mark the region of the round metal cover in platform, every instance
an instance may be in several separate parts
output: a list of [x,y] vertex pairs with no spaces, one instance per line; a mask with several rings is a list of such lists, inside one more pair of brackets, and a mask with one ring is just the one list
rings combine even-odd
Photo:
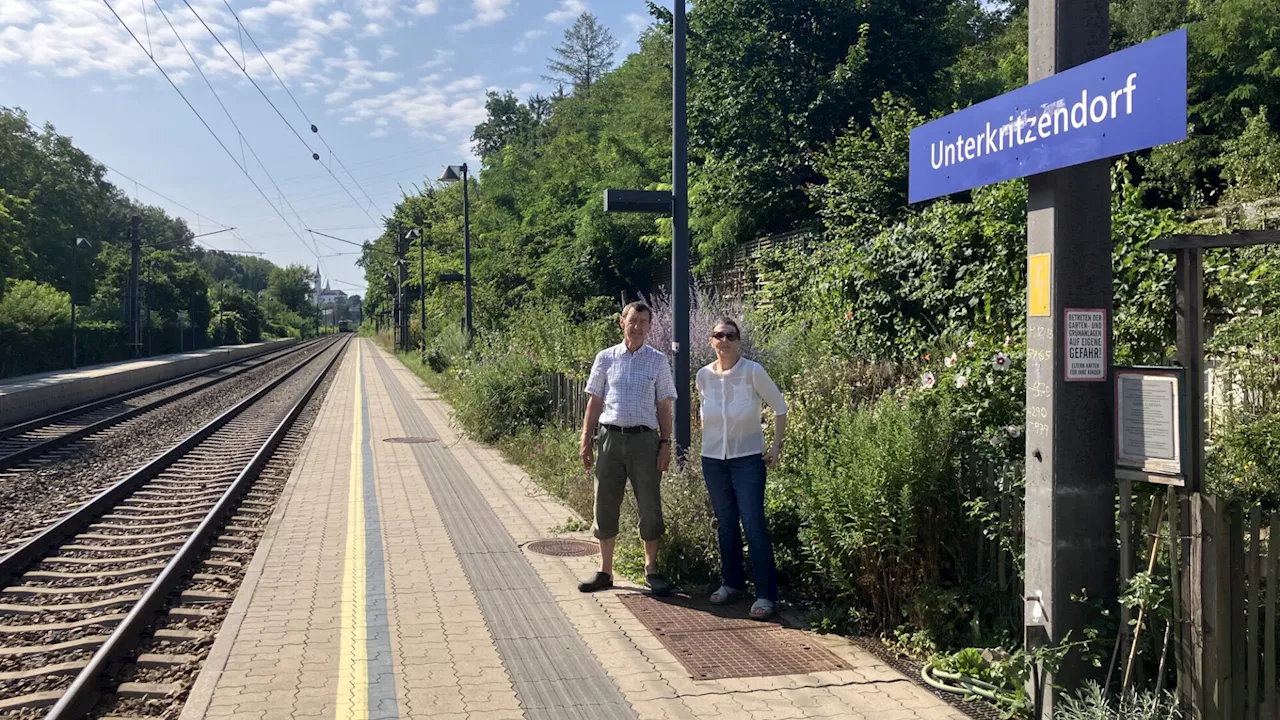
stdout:
[[400,444],[422,444],[426,443],[437,442],[438,438],[412,437],[395,437],[384,439],[384,442]]
[[531,542],[526,546],[530,551],[543,555],[564,557],[575,556],[586,556],[598,554],[599,550],[597,544],[581,540],[567,539],[551,539]]

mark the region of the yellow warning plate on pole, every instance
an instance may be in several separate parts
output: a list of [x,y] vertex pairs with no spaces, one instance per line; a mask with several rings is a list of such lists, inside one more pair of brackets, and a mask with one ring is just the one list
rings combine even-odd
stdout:
[[1032,254],[1028,256],[1028,315],[1034,317],[1046,317],[1051,315],[1050,306],[1050,253]]

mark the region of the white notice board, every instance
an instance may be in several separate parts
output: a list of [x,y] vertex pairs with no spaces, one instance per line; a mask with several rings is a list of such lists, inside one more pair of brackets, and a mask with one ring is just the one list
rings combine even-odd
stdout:
[[1117,368],[1115,377],[1116,413],[1116,462],[1118,475],[1134,479],[1180,485],[1185,481],[1183,466],[1183,406],[1180,368]]
[[1107,381],[1108,351],[1110,341],[1106,311],[1102,309],[1069,309],[1064,310],[1065,363],[1065,382],[1103,382]]

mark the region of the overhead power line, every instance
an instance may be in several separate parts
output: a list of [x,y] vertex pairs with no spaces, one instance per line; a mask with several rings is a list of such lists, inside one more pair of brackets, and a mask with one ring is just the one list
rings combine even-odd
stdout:
[[242,172],[259,193],[272,207],[299,240],[306,246],[305,242],[289,222],[269,198],[258,184],[212,128],[155,58],[153,54],[143,45],[141,41],[115,10],[109,0],[102,0],[117,20],[171,86],[232,161]]
[[208,221],[213,224],[225,228],[229,228],[230,226],[198,212],[183,204],[136,180],[115,168],[104,164],[106,169],[119,175],[125,179],[161,198],[173,205],[187,211],[196,217]]
[[[287,205],[300,224],[306,224],[288,199],[283,193],[252,146],[248,141],[201,67],[198,61],[172,23],[167,14],[160,5],[159,0],[153,0],[153,2],[201,77],[235,130],[242,145],[248,148],[251,154],[278,194],[283,204]],[[294,233],[298,240],[305,246],[306,242],[284,215],[280,213],[281,217]],[[313,255],[319,255],[318,251],[310,249]],[[247,175],[247,168],[242,168]]]
[[[351,173],[345,164],[341,159],[328,144],[315,123],[311,121],[310,117],[302,107],[286,84],[275,69],[252,35],[242,22],[227,0],[223,0],[223,4],[236,20],[239,30],[243,35],[249,39],[273,75],[279,83],[313,132],[324,146],[327,151],[332,158],[337,161],[339,165],[350,179],[362,193],[371,206],[381,214],[385,216],[385,213],[380,209],[360,183]],[[246,67],[247,63],[244,63],[239,66],[242,71],[254,84],[257,88],[257,84],[249,74]],[[326,171],[341,185],[346,189],[345,185],[334,175],[331,169],[326,165]],[[199,16],[188,0],[183,1],[199,19]],[[368,215],[368,211],[357,202],[353,196],[352,201]],[[220,40],[217,41],[222,45],[234,62],[235,58]],[[212,35],[213,31],[206,24],[205,26]],[[310,150],[310,146],[303,140],[303,144]],[[280,114],[282,120],[284,120],[283,115],[277,110],[277,114]],[[263,97],[268,97],[258,88]],[[202,18],[200,23],[204,24]],[[302,140],[300,134],[298,139]],[[295,129],[295,135],[298,135]],[[214,36],[217,39],[216,33]],[[313,158],[315,154],[313,151]],[[284,121],[288,124],[287,120]]]
[[[320,161],[320,155],[314,151],[307,142],[284,116],[271,99],[267,95],[248,71],[246,65],[248,64],[237,60],[235,56],[203,18],[188,0],[184,0],[184,3],[201,24],[228,56],[231,60],[241,71],[263,98],[270,106],[280,119],[303,145],[307,150],[309,155],[316,161]],[[367,208],[360,203],[341,180],[336,176],[328,166],[325,166],[326,171],[343,190],[357,207],[372,220],[374,220],[373,216],[369,214]],[[315,125],[311,126],[315,131]],[[234,11],[232,11],[233,17],[235,16]],[[231,10],[229,4],[227,9]],[[320,165],[324,166],[323,161]],[[264,60],[267,58],[263,55]],[[237,24],[239,20],[237,16]]]

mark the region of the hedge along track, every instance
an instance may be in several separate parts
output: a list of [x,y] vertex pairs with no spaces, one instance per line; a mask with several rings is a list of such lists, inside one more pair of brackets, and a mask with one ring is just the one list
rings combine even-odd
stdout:
[[[309,400],[347,347],[343,337],[231,408],[157,458],[125,478],[0,561],[0,636],[0,712],[30,717],[50,706],[46,718],[77,718],[89,713],[120,661],[127,657],[186,578],[191,568],[218,534]],[[203,599],[186,592],[179,602]]]
[[[306,350],[318,341],[313,341],[241,359],[72,408],[0,429],[0,470],[9,468],[110,428],[142,414],[156,410],[180,399],[205,390],[252,370]],[[200,377],[216,375],[202,382]],[[243,367],[226,372],[238,365]]]

